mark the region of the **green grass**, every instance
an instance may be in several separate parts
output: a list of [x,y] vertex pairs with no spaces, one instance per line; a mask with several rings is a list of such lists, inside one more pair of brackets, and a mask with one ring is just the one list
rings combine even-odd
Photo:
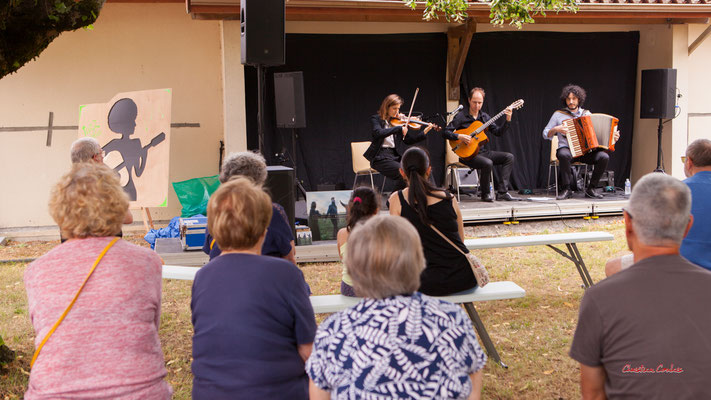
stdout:
[[[484,370],[483,398],[491,399],[580,399],[578,364],[567,355],[577,321],[578,306],[584,292],[581,288],[581,279],[573,264],[545,246],[481,250],[476,253],[488,268],[492,281],[511,280],[527,290],[526,297],[520,299],[479,303],[476,307],[503,361],[508,364],[509,369],[503,369],[490,359]],[[17,352],[18,358],[0,373],[0,400],[21,398],[27,384],[30,359],[34,350],[34,333],[27,314],[27,305],[22,278],[25,264],[0,264],[0,334],[8,346]],[[190,319],[190,294],[191,282],[164,280],[160,336],[168,372],[167,379],[175,390],[174,399],[190,399],[192,376],[190,371],[192,330]],[[616,240],[609,242],[583,243],[578,246],[595,283],[604,278],[604,264],[607,259],[624,253],[627,248],[624,236],[624,225],[617,219],[602,220],[545,226],[549,233],[591,230],[602,230],[613,234]],[[341,272],[340,263],[314,263],[301,265],[304,275],[316,295],[339,293]],[[529,224],[521,224],[516,227],[466,227],[468,236],[479,236],[481,230],[494,228],[498,235],[512,235],[544,232],[544,228]],[[317,315],[317,321],[321,322],[326,315]]]

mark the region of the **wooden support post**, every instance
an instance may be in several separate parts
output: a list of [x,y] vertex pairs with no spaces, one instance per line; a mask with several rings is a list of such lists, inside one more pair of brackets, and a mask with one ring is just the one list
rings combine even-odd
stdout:
[[468,18],[466,23],[448,30],[448,100],[459,100],[460,96],[459,89],[459,83],[471,42],[472,37],[476,30],[476,21],[472,18]]
[[711,33],[711,25],[710,25],[699,35],[689,47],[688,50],[688,55],[691,55],[693,51],[701,45]]
[[46,141],[46,147],[50,147],[52,142],[53,122],[53,112],[50,111],[49,114],[48,129]]
[[141,207],[141,209],[143,220],[144,226],[147,234],[151,229],[155,229],[154,226],[152,218],[148,207]]

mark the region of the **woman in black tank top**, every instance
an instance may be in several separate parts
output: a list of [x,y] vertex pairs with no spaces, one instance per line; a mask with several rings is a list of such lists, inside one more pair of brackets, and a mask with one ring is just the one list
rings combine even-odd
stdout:
[[427,265],[421,276],[421,285],[419,291],[427,295],[442,296],[470,289],[476,286],[476,281],[470,265],[465,256],[458,251],[429,226],[433,225],[464,252],[469,253],[463,242],[463,222],[457,201],[449,192],[436,188],[428,181],[431,170],[426,152],[420,148],[412,147],[406,151],[402,158],[400,172],[406,180],[408,187],[391,195],[390,200],[390,214],[399,215],[409,220],[418,231],[424,251]]

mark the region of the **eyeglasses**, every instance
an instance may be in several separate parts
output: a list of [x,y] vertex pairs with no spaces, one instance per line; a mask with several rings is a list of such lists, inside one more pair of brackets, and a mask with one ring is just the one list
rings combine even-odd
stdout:
[[687,156],[681,156],[681,160],[683,164],[684,163],[685,164],[687,160]]
[[631,220],[632,218],[633,220],[633,217],[628,208],[624,208],[623,206],[622,211],[626,213],[627,213],[627,214]]
[[101,150],[101,151],[95,154],[95,156],[96,156],[100,155],[102,158],[105,157],[105,153],[106,154],[104,150]]

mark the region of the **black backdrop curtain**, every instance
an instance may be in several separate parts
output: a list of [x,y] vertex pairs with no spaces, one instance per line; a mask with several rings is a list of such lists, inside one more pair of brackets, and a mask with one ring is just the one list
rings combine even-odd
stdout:
[[[287,34],[286,39],[286,65],[266,69],[266,102],[265,155],[269,164],[280,163],[273,155],[284,150],[291,154],[291,129],[276,128],[274,102],[273,73],[278,72],[303,71],[306,118],[306,128],[297,130],[296,151],[297,173],[307,190],[315,190],[318,184],[335,184],[350,189],[354,176],[352,171],[350,142],[370,140],[369,116],[377,112],[382,100],[390,93],[397,93],[405,100],[401,111],[407,114],[416,88],[420,88],[414,109],[427,116],[446,112],[446,89],[445,85],[447,50],[446,34],[439,33],[423,34],[349,35]],[[257,68],[245,67],[248,148],[258,149],[257,116]],[[439,134],[432,131],[425,144],[432,158],[433,174],[438,182],[442,181],[444,166],[444,142]],[[291,161],[286,161],[284,165],[291,166]]]
[[594,113],[606,113],[619,118],[620,139],[606,169],[615,171],[615,185],[621,187],[630,172],[639,32],[571,33],[545,32],[494,32],[490,33],[477,33],[473,37],[461,80],[461,102],[465,104],[468,91],[475,86],[487,90],[483,110],[493,116],[518,98],[525,99],[524,108],[514,112],[513,124],[508,135],[500,138],[490,135],[492,149],[514,153],[515,161],[512,183],[517,189],[545,187],[547,181],[551,142],[543,139],[542,132],[554,111],[562,106],[559,99],[561,88],[570,82],[581,86],[588,92],[584,107]]

